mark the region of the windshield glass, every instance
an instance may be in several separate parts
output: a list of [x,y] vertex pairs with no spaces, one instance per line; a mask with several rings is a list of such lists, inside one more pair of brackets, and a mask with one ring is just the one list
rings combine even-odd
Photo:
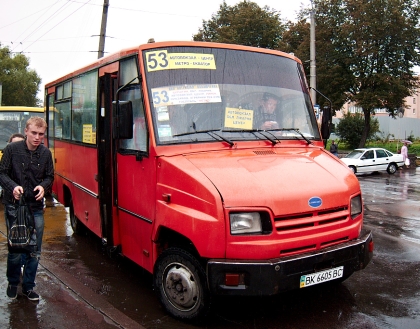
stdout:
[[360,158],[360,156],[365,152],[362,150],[355,150],[353,151],[344,157],[349,158],[356,159]]
[[[245,51],[211,48],[181,47],[169,48],[145,51],[143,54],[146,65],[146,76],[157,144],[202,142],[226,139],[230,141],[274,138],[279,139],[290,139],[303,138],[301,134],[308,139],[320,139],[314,114],[301,67],[296,61],[281,56]],[[258,133],[263,130],[270,131],[270,135]]]

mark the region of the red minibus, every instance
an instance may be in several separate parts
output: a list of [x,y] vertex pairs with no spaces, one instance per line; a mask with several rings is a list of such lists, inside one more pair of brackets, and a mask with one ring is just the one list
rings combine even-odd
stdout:
[[266,296],[332,281],[340,282],[367,266],[373,254],[372,233],[363,229],[363,202],[358,179],[340,160],[324,149],[301,61],[292,55],[277,51],[236,45],[195,42],[162,42],[146,44],[110,55],[46,85],[46,103],[49,126],[48,138],[55,162],[54,196],[69,209],[72,228],[76,232],[87,227],[109,246],[153,274],[155,288],[162,305],[172,316],[186,320],[198,319],[208,314],[211,298],[216,295]]

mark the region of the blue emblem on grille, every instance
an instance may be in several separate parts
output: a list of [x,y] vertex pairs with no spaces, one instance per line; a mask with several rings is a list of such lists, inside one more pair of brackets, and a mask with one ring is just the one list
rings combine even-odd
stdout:
[[316,208],[322,205],[322,199],[319,197],[313,197],[309,199],[308,203],[310,207]]

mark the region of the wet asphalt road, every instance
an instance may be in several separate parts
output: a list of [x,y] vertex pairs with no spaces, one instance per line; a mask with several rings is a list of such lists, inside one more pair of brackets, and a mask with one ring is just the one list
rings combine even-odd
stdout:
[[100,240],[90,235],[81,236],[73,235],[69,223],[67,210],[61,205],[49,201],[46,213],[46,223],[42,258],[38,273],[36,291],[42,296],[38,303],[31,302],[21,295],[14,302],[8,299],[5,292],[7,284],[5,273],[7,249],[5,234],[4,218],[0,222],[0,288],[0,328],[22,329],[27,328],[149,328],[250,328],[257,329],[280,328],[290,329],[307,328],[321,329],[330,328],[368,329],[381,328],[416,329],[420,327],[420,168],[400,171],[393,175],[380,173],[358,176],[362,189],[365,206],[365,227],[373,231],[375,244],[374,258],[365,270],[357,272],[342,284],[308,288],[269,298],[215,298],[211,316],[200,326],[183,323],[171,318],[162,310],[152,289],[152,276],[130,262],[117,256],[102,246]]

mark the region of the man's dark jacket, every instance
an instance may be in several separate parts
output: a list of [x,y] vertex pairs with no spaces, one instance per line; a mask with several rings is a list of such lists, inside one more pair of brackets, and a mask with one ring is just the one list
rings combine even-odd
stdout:
[[0,164],[0,184],[3,188],[4,192],[3,199],[4,204],[14,203],[13,191],[16,186],[22,186],[26,202],[30,204],[31,208],[41,210],[43,207],[43,200],[36,201],[35,196],[39,191],[34,192],[34,188],[39,185],[43,187],[46,194],[51,189],[54,177],[54,171],[51,152],[48,148],[41,144],[33,152],[27,148],[26,141],[27,140],[9,143],[3,151],[3,155]]

